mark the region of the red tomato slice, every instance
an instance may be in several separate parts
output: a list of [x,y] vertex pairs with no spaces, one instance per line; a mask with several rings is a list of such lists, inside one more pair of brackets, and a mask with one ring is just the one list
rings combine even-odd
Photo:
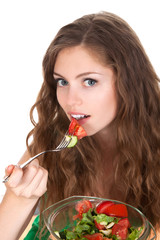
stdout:
[[121,226],[121,225],[117,223],[117,224],[114,225],[112,229],[112,235],[118,236],[116,237],[121,240],[126,240],[127,238],[128,232],[128,228],[124,226]]
[[112,205],[113,205],[115,204],[111,201],[104,201],[100,203],[96,208],[97,213],[102,214],[100,213],[105,213],[107,208]]
[[84,129],[81,125],[79,125],[78,121],[74,118],[72,118],[72,120],[69,126],[69,131],[68,129],[69,134],[73,134],[73,135],[77,136],[78,139],[80,139],[86,136],[87,136],[87,135]]
[[123,218],[121,217],[128,217],[128,213],[127,208],[124,204],[114,204],[110,206],[106,209],[105,214],[109,215],[110,216],[119,217]]
[[103,240],[103,235],[100,233],[96,233],[92,234],[88,234],[84,236],[86,238],[90,240]]
[[73,117],[70,123],[69,128],[68,130],[69,134],[73,134],[75,130],[77,125],[79,125],[77,120],[74,118]]
[[74,133],[75,137],[76,135],[78,139],[80,139],[86,136],[87,135],[83,127],[79,125],[80,126],[76,127],[76,129]]
[[82,219],[80,218],[82,218],[82,214],[88,212],[91,207],[92,209],[92,205],[90,201],[85,199],[81,201],[80,201],[76,204],[75,209],[77,210],[78,214],[73,217],[74,220],[78,218]]
[[105,226],[99,223],[95,220],[94,221],[95,225],[98,230],[102,230],[105,229]]
[[132,227],[131,226],[130,222],[129,222],[128,218],[123,218],[125,219],[120,219],[118,222],[119,225],[124,226],[128,228]]

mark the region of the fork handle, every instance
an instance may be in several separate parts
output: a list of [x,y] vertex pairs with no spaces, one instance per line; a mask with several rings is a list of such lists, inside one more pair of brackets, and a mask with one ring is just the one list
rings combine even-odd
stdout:
[[[34,156],[28,159],[27,161],[20,165],[16,165],[22,169],[28,165],[28,164],[41,155],[47,153],[48,152],[59,151],[59,149],[56,149],[52,150],[47,150],[37,154],[37,155]],[[2,183],[6,183],[9,179],[11,175],[10,173],[8,176],[4,177],[3,181],[2,182]]]
[[[25,162],[22,164],[18,166],[22,169],[35,159],[41,155],[49,151],[51,150],[48,150],[48,151],[44,151],[40,153],[39,153],[36,155],[30,158]],[[52,149],[52,151],[53,151],[53,150]]]

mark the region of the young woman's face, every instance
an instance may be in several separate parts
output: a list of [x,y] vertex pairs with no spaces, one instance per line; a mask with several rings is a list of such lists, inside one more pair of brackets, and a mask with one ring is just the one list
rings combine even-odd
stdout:
[[57,57],[54,69],[54,78],[57,82],[57,99],[70,121],[72,117],[76,118],[86,131],[89,136],[101,131],[104,132],[115,117],[117,108],[117,102],[115,88],[115,78],[112,69],[108,67],[103,64],[98,56],[89,51],[85,48],[81,46],[74,47],[68,48],[61,50]]

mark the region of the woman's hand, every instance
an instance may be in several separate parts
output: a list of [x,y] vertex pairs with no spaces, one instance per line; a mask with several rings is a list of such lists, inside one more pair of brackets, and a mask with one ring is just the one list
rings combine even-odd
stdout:
[[[7,190],[4,196],[0,205],[0,239],[7,240],[13,239],[14,240],[18,240],[21,235],[28,224],[30,220],[34,213],[38,203],[39,198],[46,192],[47,186],[48,172],[43,168],[39,164],[38,160],[35,160],[23,169],[13,165],[8,166],[6,170],[6,175],[11,174],[9,179],[7,183],[5,183]],[[21,162],[25,161],[24,157]]]
[[19,168],[18,166],[10,165],[6,168],[6,175],[12,174],[11,175],[7,183],[6,182],[6,187],[8,192],[12,192],[15,196],[24,198],[29,199],[36,199],[40,197],[46,192],[47,188],[47,184],[48,174],[47,170],[46,170],[40,166],[38,160],[36,159],[25,168],[23,169]]

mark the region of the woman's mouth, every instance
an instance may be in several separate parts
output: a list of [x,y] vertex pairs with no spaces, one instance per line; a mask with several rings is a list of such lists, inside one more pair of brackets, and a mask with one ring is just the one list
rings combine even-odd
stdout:
[[76,114],[71,114],[71,117],[77,119],[75,120],[79,120],[84,119],[89,117],[90,115]]
[[80,125],[82,125],[86,123],[90,117],[90,115],[84,114],[77,114],[73,113],[75,114],[70,114],[71,118],[75,118],[77,120]]

